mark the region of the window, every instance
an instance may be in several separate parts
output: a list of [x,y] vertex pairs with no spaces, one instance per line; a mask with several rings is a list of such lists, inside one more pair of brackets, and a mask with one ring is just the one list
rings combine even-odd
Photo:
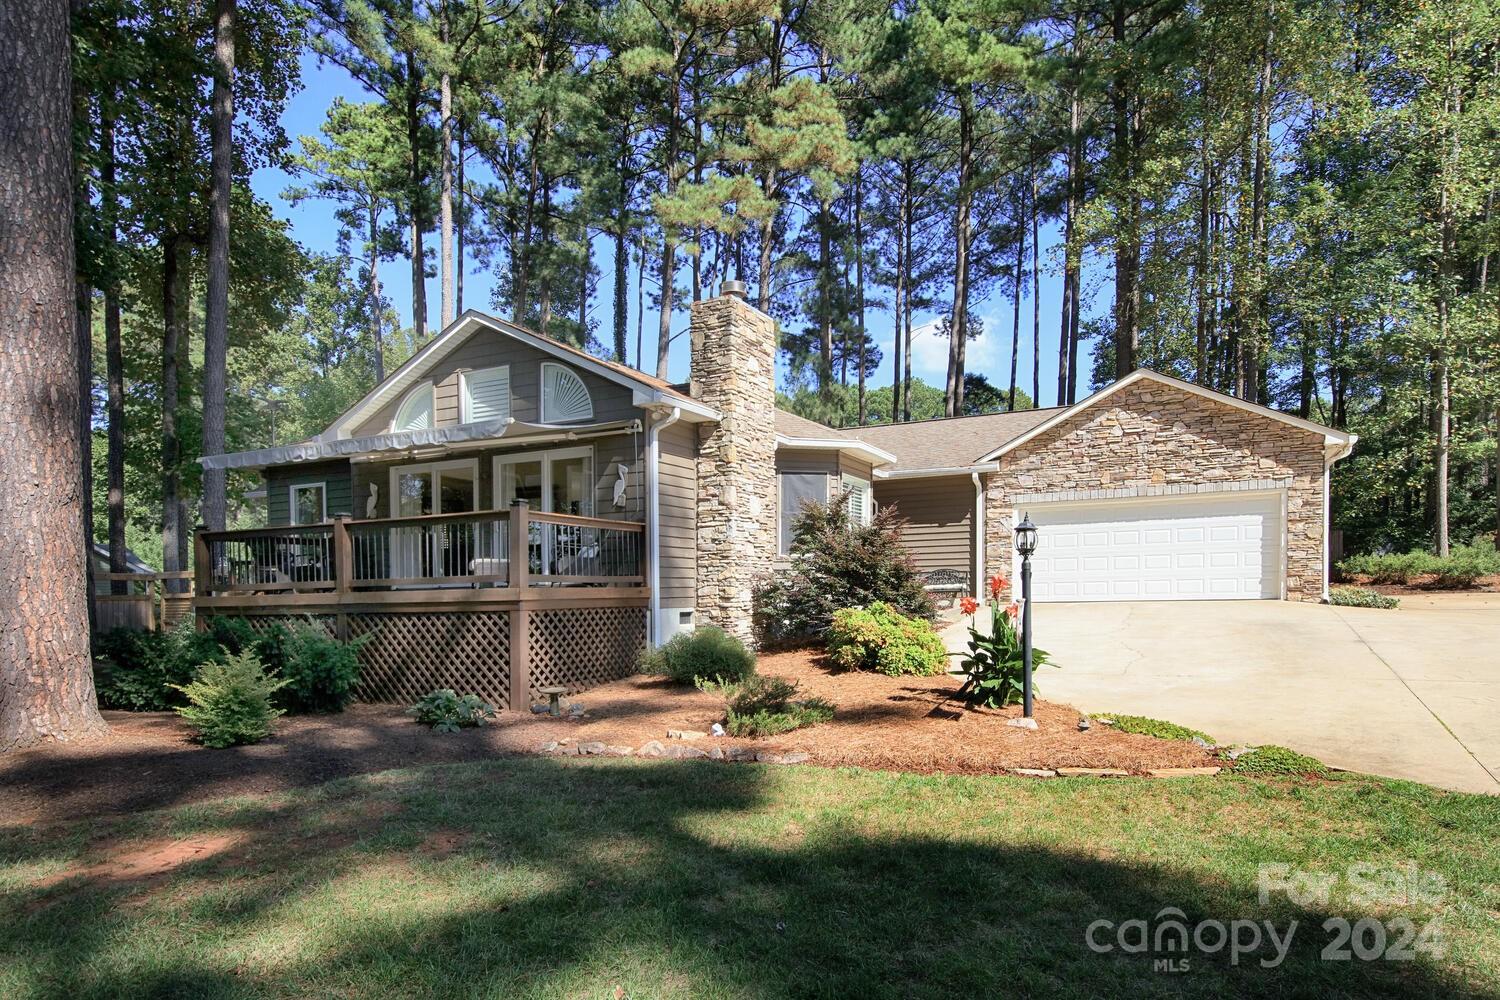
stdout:
[[433,388],[431,383],[425,383],[409,393],[399,406],[391,427],[392,431],[410,431],[430,428],[434,426],[434,407]]
[[846,505],[849,517],[856,525],[870,525],[873,514],[873,502],[871,492],[871,484],[867,481],[846,474],[842,479],[841,489],[848,494]]
[[806,502],[826,503],[828,499],[828,476],[824,473],[804,473],[784,472],[779,474],[779,514],[778,555],[789,554],[796,519],[801,513]]
[[461,377],[462,388],[461,395],[463,409],[460,422],[467,423],[507,418],[510,414],[510,387],[508,366],[499,366],[464,373]]
[[326,501],[326,483],[315,483],[294,485],[290,487],[290,499],[289,508],[291,525],[319,524],[327,520]]
[[507,509],[514,500],[526,500],[531,509],[547,512],[591,516],[594,510],[595,481],[593,475],[593,447],[576,447],[514,456],[497,456],[494,460],[494,509]]
[[590,395],[580,376],[568,366],[544,361],[541,365],[541,423],[557,423],[589,419],[593,418],[593,409]]

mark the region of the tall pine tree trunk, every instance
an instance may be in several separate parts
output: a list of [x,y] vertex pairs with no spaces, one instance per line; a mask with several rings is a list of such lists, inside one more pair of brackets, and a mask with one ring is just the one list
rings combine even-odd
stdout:
[[[660,272],[661,286],[656,367],[655,376],[664,380],[668,378],[671,323],[674,304],[674,287],[677,245],[675,235],[669,225],[663,225],[663,251]],[[676,194],[680,149],[679,125],[681,110],[681,73],[673,77],[672,103],[669,113],[665,194],[669,198]]]
[[962,414],[966,345],[970,263],[969,259],[973,156],[973,94],[971,85],[963,85],[959,95],[959,156],[954,229],[955,251],[954,274],[954,296],[950,324],[949,359],[945,389],[945,415],[950,417]]
[[[233,83],[235,67],[235,42],[236,0],[215,0],[214,80],[212,89],[210,217],[206,291],[203,387],[203,454],[221,455],[226,449],[226,416],[230,232],[230,208],[233,162]],[[224,530],[227,513],[227,470],[209,469],[203,472],[203,522],[212,530]],[[208,572],[208,567],[199,567],[198,572]]]
[[0,438],[0,492],[6,499],[0,518],[0,577],[10,589],[7,620],[0,634],[0,751],[101,732],[105,727],[97,711],[89,646],[86,560],[92,555],[82,524],[82,443],[80,439],[80,361],[76,327],[70,60],[68,8],[64,0],[12,0],[0,6],[0,175],[0,412],[6,414]]
[[381,301],[381,288],[378,273],[379,201],[371,196],[368,211],[368,241],[369,247],[367,293],[367,302],[369,331],[374,352],[375,368],[375,380],[378,385],[384,378],[383,327]]
[[171,573],[185,568],[179,558],[179,538],[182,532],[180,497],[180,445],[177,427],[180,387],[179,373],[182,333],[180,328],[181,314],[179,304],[182,237],[170,232],[162,238],[161,304],[162,314],[161,442],[160,446],[163,570]]
[[456,181],[454,194],[455,236],[455,257],[453,273],[455,315],[461,315],[464,310],[465,242],[465,168],[464,135],[462,125],[457,129],[456,144]]
[[[454,246],[454,174],[451,75],[445,71],[440,76],[440,170],[441,174],[440,213],[440,316],[442,328],[446,328],[455,319]],[[443,41],[447,41],[446,17],[442,26]]]
[[906,182],[909,168],[904,162],[901,167],[903,180],[901,193],[898,199],[898,214],[895,238],[896,250],[895,273],[895,292],[893,316],[894,333],[893,338],[895,354],[892,370],[893,385],[891,419],[893,423],[900,420],[903,392],[902,372],[904,355],[903,351],[902,320],[906,290],[906,268],[904,234],[908,204],[908,187]]
[[627,246],[630,193],[629,177],[627,173],[630,153],[628,124],[622,121],[618,154],[614,238],[614,288],[612,318],[615,361],[624,364],[628,363],[628,302],[627,273],[629,259]]
[[[1140,213],[1141,199],[1135,188],[1136,143],[1140,140],[1134,125],[1136,96],[1130,78],[1130,70],[1122,63],[1111,80],[1110,99],[1113,118],[1112,152],[1117,209],[1114,262],[1115,276],[1114,327],[1115,378],[1123,378],[1136,368],[1139,343],[1140,264],[1141,258]],[[1118,47],[1128,47],[1128,10],[1124,0],[1115,0],[1112,11],[1113,39]]]
[[1032,407],[1040,407],[1040,329],[1041,325],[1040,294],[1038,197],[1039,191],[1038,179],[1033,165],[1031,175],[1031,238],[1032,260],[1031,264],[1033,319],[1033,381]]
[[407,197],[409,204],[411,239],[410,243],[413,329],[417,339],[425,336],[428,326],[428,318],[425,288],[425,261],[423,201],[423,178],[421,160],[421,117],[419,99],[420,78],[415,53],[409,50],[403,53],[405,68],[405,113],[408,149]]
[[[124,573],[127,569],[127,552],[125,502],[125,395],[120,296],[121,288],[118,243],[119,200],[116,188],[116,167],[114,137],[115,123],[113,109],[107,107],[101,118],[101,195],[107,244],[104,296],[104,326],[106,365],[107,501],[107,526],[110,573]],[[118,581],[111,584],[111,594],[122,595],[126,592],[126,583]]]
[[867,421],[866,380],[866,347],[867,339],[864,291],[864,250],[862,220],[862,165],[857,167],[854,182],[854,213],[855,283],[858,339],[858,425],[863,426]]
[[1015,407],[1018,371],[1019,335],[1019,326],[1024,285],[1023,271],[1026,242],[1026,215],[1025,196],[1023,191],[1017,209],[1017,247],[1015,265],[1013,274],[1014,280],[1012,339],[1009,389],[1007,409],[1013,411]]

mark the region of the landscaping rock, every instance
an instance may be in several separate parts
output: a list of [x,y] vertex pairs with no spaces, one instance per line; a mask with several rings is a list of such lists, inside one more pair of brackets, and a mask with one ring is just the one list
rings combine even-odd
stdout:
[[1080,716],[1077,726],[1079,731],[1089,731],[1091,727],[1090,721],[1087,716]]
[[659,741],[655,740],[651,740],[641,746],[636,752],[637,757],[648,757],[652,758],[664,756],[666,749],[664,745]]
[[735,762],[753,762],[756,758],[756,752],[753,748],[737,747],[731,747],[725,753],[726,759]]
[[596,755],[603,754],[606,749],[606,745],[598,741],[592,741],[578,744],[578,753],[585,755]]
[[1110,726],[1114,725],[1114,720],[1104,717],[1097,717],[1092,720],[1102,725]]
[[726,735],[726,732],[724,728],[721,724],[716,722],[711,726],[711,735],[718,737],[722,737]]
[[634,755],[635,751],[634,748],[622,745],[608,745],[605,749],[604,754],[608,756],[622,757]]
[[668,739],[687,740],[694,740],[706,738],[708,734],[702,731],[690,730],[669,729],[667,733]]
[[754,760],[759,763],[780,764],[785,762],[783,755],[765,751],[755,753]]
[[569,745],[562,746],[559,752],[564,755],[573,756],[578,756],[580,752],[579,746],[572,744],[567,744]]
[[1249,746],[1239,745],[1229,748],[1226,753],[1230,760],[1234,760],[1253,752],[1258,748]]
[[546,754],[558,752],[559,744],[555,741],[548,741],[539,746],[537,752]]
[[677,745],[665,749],[665,756],[674,759],[688,759],[705,758],[709,756],[707,751],[688,745]]
[[1108,768],[1064,767],[1058,767],[1055,772],[1060,776],[1108,776],[1112,777],[1123,776],[1128,776],[1128,772],[1124,770]]
[[1191,739],[1193,743],[1203,749],[1212,750],[1216,748],[1215,744],[1196,736]]
[[585,708],[581,703],[575,702],[568,705],[567,713],[573,717],[580,717],[586,714]]
[[725,758],[724,750],[720,747],[713,747],[708,754],[711,759],[723,761]]
[[533,714],[547,714],[549,711],[549,705],[542,703],[532,703],[530,709]]
[[1006,725],[1013,728],[1018,728],[1032,730],[1036,730],[1038,726],[1035,718],[1018,717],[1007,721]]
[[1017,775],[1040,778],[1052,778],[1057,776],[1057,771],[1049,769],[1016,768],[1011,771]]
[[797,751],[783,755],[783,763],[790,764],[799,764],[811,760],[811,754],[806,752]]
[[1146,773],[1153,777],[1211,776],[1219,773],[1221,768],[1214,766],[1204,766],[1202,767],[1172,767],[1147,769]]

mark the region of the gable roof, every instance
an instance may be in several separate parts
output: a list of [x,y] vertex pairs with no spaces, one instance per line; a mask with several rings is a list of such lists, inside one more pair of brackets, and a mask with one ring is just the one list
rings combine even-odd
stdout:
[[1349,453],[1357,439],[1357,435],[1325,426],[1296,416],[1199,386],[1150,369],[1140,368],[1070,407],[1052,411],[1050,416],[1026,431],[1005,441],[982,457],[980,461],[992,461],[1037,437],[1082,411],[1107,399],[1118,391],[1144,380],[1148,380],[1260,416],[1278,421],[1324,438],[1325,446],[1338,446],[1340,458]]
[[596,357],[574,347],[507,321],[470,309],[465,312],[432,338],[367,394],[337,418],[313,440],[328,441],[351,436],[353,429],[423,379],[441,360],[480,330],[489,330],[512,338],[608,380],[633,390],[637,405],[663,404],[682,407],[689,419],[718,419],[718,414],[677,386],[624,365]]

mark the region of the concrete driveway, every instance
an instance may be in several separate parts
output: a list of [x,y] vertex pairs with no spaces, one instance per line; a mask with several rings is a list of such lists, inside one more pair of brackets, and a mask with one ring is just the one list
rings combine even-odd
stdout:
[[1036,605],[1036,643],[1050,651],[1061,670],[1041,669],[1036,680],[1043,697],[1094,713],[1115,711],[1166,719],[1206,731],[1225,743],[1282,744],[1315,756],[1336,767],[1414,780],[1462,791],[1500,793],[1500,594],[1442,595],[1403,598],[1400,609],[1388,611],[1264,601]]

